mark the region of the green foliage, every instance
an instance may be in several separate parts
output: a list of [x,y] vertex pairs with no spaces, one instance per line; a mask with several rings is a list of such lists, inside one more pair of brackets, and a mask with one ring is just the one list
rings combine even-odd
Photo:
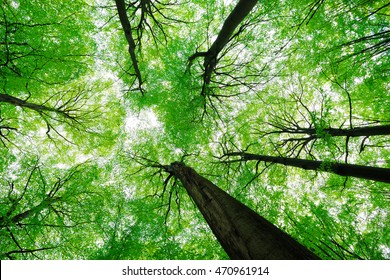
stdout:
[[[154,19],[149,14],[139,38],[140,1],[134,1],[128,11],[137,45],[136,54],[143,80],[143,94],[134,89],[134,72],[125,38],[112,1],[95,1],[13,0],[0,3],[0,248],[0,259],[228,259],[194,204],[180,184],[159,168],[175,161],[182,161],[326,259],[390,259],[389,184],[327,174],[273,164],[253,163],[221,163],[221,155],[226,152],[245,150],[252,153],[322,160],[322,170],[328,170],[331,162],[345,162],[370,166],[390,167],[389,135],[349,137],[332,135],[329,129],[347,129],[389,124],[389,23],[387,1],[312,1],[261,1],[244,21],[219,55],[208,88],[202,96],[204,67],[201,56],[188,63],[193,53],[206,51],[212,44],[237,1],[154,1]],[[7,101],[4,96],[17,98],[19,103]],[[19,220],[14,217],[24,213],[25,217]]]

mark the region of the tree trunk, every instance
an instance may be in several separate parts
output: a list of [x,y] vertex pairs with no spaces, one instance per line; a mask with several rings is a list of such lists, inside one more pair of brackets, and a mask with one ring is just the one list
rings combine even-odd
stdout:
[[124,0],[115,0],[118,13],[121,24],[125,34],[126,39],[128,43],[128,49],[132,62],[134,68],[135,74],[138,80],[139,88],[142,94],[143,92],[142,87],[141,87],[143,82],[141,74],[139,69],[138,62],[136,57],[135,50],[136,45],[132,35],[132,30],[130,22],[126,12],[126,6]]
[[43,210],[48,208],[55,202],[60,200],[61,198],[59,197],[55,198],[47,197],[39,204],[27,210],[12,217],[13,218],[7,217],[0,217],[0,228],[6,226],[10,223],[15,224],[25,219],[34,215],[35,214],[39,213]]
[[238,26],[251,11],[255,6],[258,2],[258,0],[240,0],[224,22],[223,26],[219,32],[217,37],[207,52],[198,52],[193,55],[189,58],[190,65],[194,59],[198,57],[204,57],[204,64],[203,62],[205,68],[204,73],[204,83],[202,91],[202,95],[204,95],[205,85],[208,85],[210,83],[211,75],[214,70],[216,66],[216,60],[219,53],[226,45],[231,37],[234,31]]
[[[365,136],[386,135],[390,135],[390,125],[378,125],[376,126],[368,126],[358,127],[350,129],[326,128],[322,131],[332,136],[341,136],[356,137]],[[299,134],[307,134],[315,137],[316,138],[322,138],[322,135],[319,135],[317,130],[313,128],[298,128],[300,129],[295,129],[283,131],[280,132],[284,132],[294,134],[294,133]]]
[[258,0],[240,0],[225,21],[216,39],[213,43],[208,52],[210,56],[217,56],[219,52],[223,49],[228,42],[234,31],[238,26],[251,11],[255,6],[258,2]]
[[176,162],[166,167],[167,171],[181,181],[182,184],[196,204],[216,237],[224,249],[231,259],[318,259],[318,257],[287,234],[240,202],[223,191],[211,182],[198,174],[191,168],[184,165],[183,163]]
[[66,118],[72,120],[76,120],[78,116],[72,115],[71,110],[67,110],[67,108],[66,107],[62,108],[56,108],[38,104],[28,102],[19,98],[6,94],[1,94],[0,92],[0,102],[8,103],[9,104],[23,108],[27,108],[33,110],[38,113],[41,114],[49,112],[52,112],[56,114],[61,115]]
[[260,155],[241,152],[235,152],[231,153],[224,154],[225,157],[240,156],[241,158],[237,160],[232,160],[227,162],[248,161],[252,160],[257,161],[268,162],[301,168],[307,170],[321,171],[333,173],[343,176],[348,176],[383,182],[390,183],[390,169],[388,168],[373,167],[351,164],[346,164],[334,162],[329,162],[292,158],[269,156]]
[[0,102],[8,103],[9,104],[20,107],[24,108],[28,108],[37,112],[42,112],[46,111],[58,113],[64,113],[56,109],[46,106],[28,102],[24,100],[17,98],[7,94],[0,94]]

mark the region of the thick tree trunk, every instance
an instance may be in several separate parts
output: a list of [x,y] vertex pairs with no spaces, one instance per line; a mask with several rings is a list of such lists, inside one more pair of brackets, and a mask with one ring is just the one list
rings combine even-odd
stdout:
[[210,181],[196,173],[193,169],[186,166],[182,163],[175,162],[166,167],[167,171],[181,181],[182,184],[196,204],[218,240],[231,259],[318,259],[318,257],[287,234],[247,207],[243,204],[220,189]]
[[258,161],[274,163],[279,164],[301,168],[307,170],[311,170],[328,172],[337,174],[343,176],[348,176],[383,182],[390,183],[390,168],[383,168],[366,166],[351,164],[346,164],[334,162],[329,162],[292,158],[269,156],[253,154],[241,152],[234,152],[232,153],[228,153],[223,156],[228,157],[238,156],[241,158],[237,160],[232,160],[228,162],[245,161]]

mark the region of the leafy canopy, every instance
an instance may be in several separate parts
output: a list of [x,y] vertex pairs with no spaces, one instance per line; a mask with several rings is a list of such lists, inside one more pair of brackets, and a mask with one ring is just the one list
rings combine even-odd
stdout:
[[[115,2],[103,0],[80,0],[63,3],[49,0],[6,0],[0,4],[0,233],[0,254],[2,259],[223,259],[227,258],[185,190],[157,169],[156,165],[182,161],[326,259],[388,259],[390,255],[389,184],[260,162],[226,162],[221,157],[224,153],[243,151],[265,155],[347,163],[389,168],[389,89],[389,10],[386,1],[337,0],[333,1],[259,1],[239,25],[217,56],[209,82],[205,83],[205,55],[216,39],[225,21],[239,1],[181,1],[125,1],[127,14],[135,44],[134,52],[142,79],[142,93],[137,81],[137,75]],[[356,136],[336,135],[335,130],[349,131],[373,126],[372,132]]]

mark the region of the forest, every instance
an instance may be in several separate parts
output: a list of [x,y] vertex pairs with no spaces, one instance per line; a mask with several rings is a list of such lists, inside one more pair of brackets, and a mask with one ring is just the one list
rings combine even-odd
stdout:
[[267,259],[379,260],[390,259],[390,4],[384,0],[96,0],[0,0],[0,260],[43,260],[90,259],[94,260]]

